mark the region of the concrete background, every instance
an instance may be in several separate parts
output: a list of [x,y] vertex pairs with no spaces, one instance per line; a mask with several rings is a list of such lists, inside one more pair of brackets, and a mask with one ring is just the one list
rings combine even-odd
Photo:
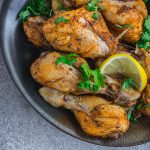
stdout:
[[[99,146],[98,146],[80,141],[62,132],[54,127],[49,123],[42,118],[26,101],[25,99],[20,93],[15,86],[8,73],[2,57],[1,50],[0,53],[0,150],[86,150],[141,150],[150,150],[150,143],[144,145],[127,148],[110,148]],[[0,7],[3,1],[4,0],[0,0]]]

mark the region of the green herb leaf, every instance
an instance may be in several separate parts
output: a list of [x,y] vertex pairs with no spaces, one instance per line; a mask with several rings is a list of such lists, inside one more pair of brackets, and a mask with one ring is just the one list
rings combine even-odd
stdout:
[[144,106],[148,108],[150,108],[150,104],[145,104]]
[[148,0],[144,0],[144,3],[147,4],[148,2]]
[[[131,107],[130,110],[129,110],[127,115],[129,120],[134,122],[138,122],[137,118],[135,116],[136,113],[140,113],[143,107],[144,107],[148,104],[145,104],[143,99],[142,99],[138,100],[138,101],[136,105]],[[150,105],[147,106],[150,107]],[[135,111],[135,115],[134,113]]]
[[99,69],[95,69],[97,70],[91,70],[91,74],[93,77],[95,84],[99,87],[100,87],[104,88],[105,86],[105,79],[103,75],[101,73]]
[[128,112],[127,116],[128,118],[128,120],[130,120],[132,116],[132,114],[135,108],[135,106],[132,106]]
[[86,64],[82,64],[80,68],[80,69],[82,73],[83,78],[88,80],[90,77],[91,71],[88,65]]
[[127,24],[120,26],[122,25],[116,24],[115,25],[115,26],[122,29],[123,28],[128,28],[126,27],[130,28],[133,27],[129,24]]
[[82,64],[80,68],[82,75],[83,79],[84,80],[79,83],[79,88],[82,89],[87,89],[93,92],[98,92],[98,91],[101,86],[102,89],[105,85],[105,79],[103,75],[101,73],[99,69],[93,70],[91,70],[89,66],[87,64],[83,64],[83,66]]
[[56,18],[54,22],[57,26],[58,24],[58,23],[62,22],[65,23],[69,22],[69,19],[64,18],[63,16]]
[[97,20],[99,16],[99,14],[94,13],[92,16],[93,19]]
[[89,10],[91,12],[95,11],[99,8],[98,7],[97,5],[102,1],[100,0],[92,0],[87,4],[86,9]]
[[52,14],[52,10],[50,8],[50,2],[48,2],[45,0],[30,0],[24,8],[20,11],[19,16],[20,21],[24,22],[25,21],[31,16],[45,16],[49,18],[50,18]]
[[62,55],[57,59],[55,63],[58,64],[63,63],[64,64],[71,65],[77,61],[77,59],[75,59],[79,56],[77,54],[71,53],[72,54]]
[[131,88],[135,88],[135,83],[133,79],[131,78],[127,78],[129,79],[125,79],[123,84],[122,87],[123,91],[125,89]]
[[138,47],[140,48],[144,48],[146,50],[150,50],[150,16],[148,16],[145,20],[144,25],[143,34],[142,34],[140,39],[137,43]]

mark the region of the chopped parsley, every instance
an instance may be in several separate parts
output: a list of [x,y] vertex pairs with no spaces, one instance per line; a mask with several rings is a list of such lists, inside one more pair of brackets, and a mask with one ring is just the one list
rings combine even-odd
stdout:
[[47,0],[30,0],[21,11],[20,10],[19,17],[20,21],[24,22],[25,21],[31,16],[45,16],[49,18],[50,18],[52,14],[52,10],[50,8],[50,0],[48,3]]
[[133,27],[129,24],[122,25],[116,24],[113,26],[120,28],[121,29],[129,27],[127,28],[129,28]]
[[144,48],[146,50],[150,50],[150,16],[149,16],[145,19],[143,32],[140,39],[137,43],[138,47],[140,48]]
[[98,10],[98,4],[102,1],[100,0],[92,0],[87,4],[86,9],[91,12]]
[[99,18],[99,14],[94,13],[92,16],[93,19],[97,20]]
[[71,65],[77,61],[77,59],[75,59],[79,56],[77,54],[71,53],[66,55],[61,55],[56,61],[55,63],[58,64],[63,63],[64,64]]
[[54,22],[57,26],[59,24],[57,23],[63,22],[64,23],[68,23],[69,21],[69,19],[67,19],[62,16],[61,16],[57,18],[56,18]]
[[129,79],[125,79],[123,84],[122,87],[123,91],[124,89],[135,88],[135,83],[133,79],[131,78],[127,78]]
[[99,88],[101,87],[101,88],[105,87],[105,79],[103,75],[101,73],[99,69],[91,70],[89,66],[87,64],[83,64],[83,66],[82,64],[80,68],[82,75],[83,79],[84,80],[79,83],[79,88],[82,89],[87,89],[93,92],[98,92]]

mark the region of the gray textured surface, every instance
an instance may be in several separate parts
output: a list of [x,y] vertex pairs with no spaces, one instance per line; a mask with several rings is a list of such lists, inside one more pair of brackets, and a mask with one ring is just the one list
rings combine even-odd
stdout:
[[[105,150],[114,150],[118,149],[125,150],[149,150],[150,148],[150,144],[146,144],[144,145],[127,148],[108,148],[94,145],[83,142],[76,139],[60,131],[51,125],[46,121],[36,112],[33,109],[26,101],[22,95],[19,92],[10,78],[3,60],[2,57],[1,50],[0,53],[0,150],[86,150],[100,150],[98,149]],[[2,1],[3,0],[0,0],[0,6],[2,2]]]

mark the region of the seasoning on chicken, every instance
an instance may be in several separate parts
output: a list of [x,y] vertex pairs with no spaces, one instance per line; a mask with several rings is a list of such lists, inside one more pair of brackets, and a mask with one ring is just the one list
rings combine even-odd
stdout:
[[116,138],[127,130],[129,126],[129,123],[125,110],[119,106],[112,104],[103,98],[96,96],[81,96],[67,95],[55,90],[46,87],[42,87],[39,91],[44,100],[55,107],[63,107],[69,109],[73,111],[83,131],[90,135],[95,136],[106,138],[107,137]]
[[149,104],[149,107],[144,106],[142,109],[142,113],[145,115],[150,116],[150,84],[147,84],[147,85],[143,93],[143,99],[145,103],[145,104]]
[[[94,12],[90,12],[83,7],[82,8],[75,10],[65,12],[61,13],[58,14],[49,19],[44,25],[43,29],[45,37],[51,46],[52,46],[56,49],[63,51],[76,53],[81,55],[83,57],[87,57],[92,58],[108,56],[114,52],[116,48],[118,40],[114,38],[108,29],[103,18],[102,18],[101,14],[96,11]],[[93,19],[92,17],[93,13],[97,13],[99,17],[98,18],[97,20]]]
[[75,67],[71,66],[61,63],[57,65],[56,62],[57,59],[61,56],[59,53],[55,52],[51,52],[45,55],[44,55],[38,59],[32,64],[31,69],[31,73],[33,78],[37,81],[43,85],[59,90],[63,92],[75,92],[77,89],[77,85],[78,83],[81,79],[81,75],[80,73]]
[[[76,95],[82,94],[86,94],[90,93],[97,94],[92,91],[88,89],[81,89],[79,88],[79,84],[82,80],[80,69],[79,69],[81,65],[87,63],[83,58],[79,57],[78,56],[77,61],[71,65],[72,66],[61,63],[57,65],[56,64],[56,60],[61,56],[59,53],[55,52],[51,52],[47,54],[42,56],[33,63],[31,67],[31,73],[33,78],[38,82],[45,86],[67,93],[72,93]],[[106,80],[105,82],[106,86],[98,90],[97,93],[107,97],[114,102],[122,106],[126,107],[130,107],[135,104],[137,100],[140,96],[141,95],[138,91],[131,88],[128,90],[123,90],[121,89],[122,83],[123,81],[118,78],[116,78],[105,76]]]
[[[99,4],[100,8],[102,8],[102,14],[106,20],[111,29],[115,35],[119,35],[122,32],[128,28],[129,28],[128,32],[124,35],[123,39],[126,41],[130,42],[134,42],[133,43],[139,40],[142,33],[143,27],[143,22],[147,15],[148,14],[147,9],[143,0],[102,0]],[[87,4],[90,0],[75,0],[75,1],[64,0],[60,2],[67,8],[73,7],[71,8],[82,6]],[[68,5],[66,5],[68,1],[71,3]]]
[[[129,28],[128,32],[124,35],[123,39],[129,42],[133,42],[133,43],[139,40],[142,33],[143,27],[143,22],[147,15],[147,9],[145,5],[143,0],[122,1],[114,0],[103,0],[100,4],[100,6],[104,8],[104,12],[103,10],[102,13],[104,17],[107,21],[111,28],[114,33],[120,34],[120,33],[128,28]],[[123,27],[118,27],[118,25],[121,26]],[[125,28],[122,26],[126,26]],[[130,26],[127,26],[128,25]]]
[[43,34],[42,28],[45,21],[46,21],[43,17],[37,16],[39,17],[30,17],[27,21],[23,23],[23,27],[27,37],[28,37],[28,40],[36,46],[39,47],[50,47],[49,43],[46,40]]

